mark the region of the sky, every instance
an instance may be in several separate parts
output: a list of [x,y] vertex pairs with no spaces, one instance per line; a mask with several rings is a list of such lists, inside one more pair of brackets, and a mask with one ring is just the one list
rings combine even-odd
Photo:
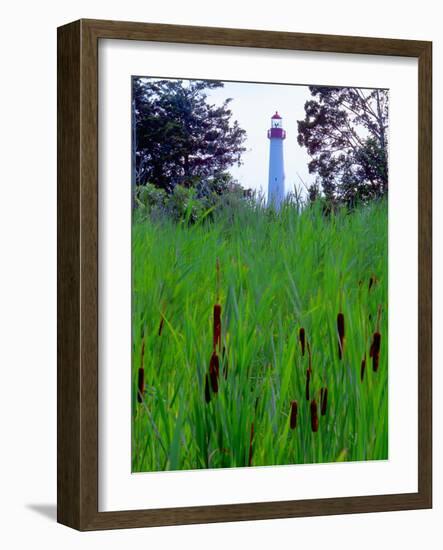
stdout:
[[239,167],[235,166],[229,169],[231,173],[243,187],[263,191],[267,196],[269,157],[269,140],[267,136],[267,131],[271,125],[271,118],[277,110],[282,117],[283,127],[286,131],[286,138],[284,143],[285,189],[286,193],[292,191],[295,185],[304,189],[301,180],[307,185],[313,181],[313,176],[309,174],[307,165],[310,160],[305,148],[300,147],[297,142],[297,121],[304,118],[304,103],[312,97],[307,86],[298,85],[231,82],[225,82],[224,87],[206,91],[208,102],[219,105],[227,98],[233,99],[229,107],[233,113],[233,117],[247,133],[247,138],[244,145],[248,149],[242,156],[243,164]]

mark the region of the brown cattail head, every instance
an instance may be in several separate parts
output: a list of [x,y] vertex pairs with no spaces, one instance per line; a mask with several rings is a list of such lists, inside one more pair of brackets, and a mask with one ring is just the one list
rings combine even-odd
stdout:
[[338,347],[338,356],[340,360],[342,359],[344,351],[345,339],[345,324],[344,315],[341,311],[337,316],[337,327],[339,344]]
[[143,336],[141,348],[141,354],[140,367],[138,370],[138,387],[137,400],[140,404],[143,400],[144,393],[145,387],[144,365],[145,343],[145,337]]
[[214,352],[218,348],[220,351],[221,345],[221,305],[215,303],[213,313],[213,346]]
[[255,424],[251,423],[250,435],[249,450],[248,462],[248,466],[252,466],[253,449],[254,429],[254,425]]
[[363,382],[365,373],[366,365],[366,355],[365,355],[362,360],[361,364],[360,375],[361,382]]
[[295,429],[297,425],[297,421],[298,407],[297,400],[296,402],[295,400],[291,402],[290,425],[290,429]]
[[303,327],[299,329],[299,339],[301,348],[301,352],[304,357],[305,351],[305,330]]
[[377,372],[379,367],[379,354],[374,354],[372,360],[372,362],[373,372]]
[[310,401],[310,385],[311,373],[311,369],[308,368],[306,372],[306,385],[305,390],[306,396],[306,400]]
[[373,339],[371,347],[372,353],[372,359],[373,371],[376,372],[378,371],[379,363],[380,352],[381,342],[381,335],[378,331],[373,334]]
[[140,404],[143,400],[145,388],[144,368],[140,367],[138,370],[138,387],[137,400]]
[[323,416],[326,414],[327,408],[328,391],[327,387],[323,387],[325,388],[321,388],[320,395],[320,399],[321,415]]
[[204,390],[205,400],[208,405],[211,399],[210,388],[209,377],[207,373],[205,376],[205,385]]
[[313,432],[317,432],[318,430],[318,419],[317,402],[314,400],[312,400],[310,405],[311,419],[311,428]]
[[217,394],[218,390],[219,367],[219,358],[215,350],[211,356],[209,370],[209,374],[211,385],[212,391]]

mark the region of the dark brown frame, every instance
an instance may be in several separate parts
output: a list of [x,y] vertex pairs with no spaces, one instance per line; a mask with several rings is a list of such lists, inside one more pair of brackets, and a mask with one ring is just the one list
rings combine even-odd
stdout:
[[[80,20],[58,28],[58,458],[58,522],[80,530],[92,530],[294,517],[428,508],[432,507],[432,242],[432,42],[277,32],[91,20]],[[419,164],[418,169],[419,256],[418,447],[418,493],[319,499],[109,512],[98,512],[98,185],[98,40],[103,38],[313,51],[414,57],[418,59],[419,114],[418,123]]]

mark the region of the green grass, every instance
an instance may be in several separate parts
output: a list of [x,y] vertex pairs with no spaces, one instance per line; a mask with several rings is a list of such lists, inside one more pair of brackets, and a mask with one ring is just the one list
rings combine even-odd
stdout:
[[[154,222],[134,217],[133,236],[132,468],[133,472],[248,466],[252,422],[254,426],[251,466],[384,459],[388,459],[388,418],[387,203],[383,202],[360,208],[351,214],[342,211],[325,218],[318,207],[299,211],[293,206],[286,206],[279,215],[259,208],[246,208],[217,215],[213,221],[192,225],[165,220]],[[213,309],[216,299],[216,259],[220,264],[220,299],[222,310],[222,343],[226,351],[221,364],[218,394],[211,393],[209,405],[205,400],[205,380],[212,351]],[[319,400],[320,387],[328,387],[327,414],[319,417],[319,430],[315,433],[311,430],[309,401],[304,397],[308,354],[302,355],[298,336],[299,328],[304,326],[312,353],[311,399]],[[381,346],[379,371],[373,373],[369,350],[380,304],[382,310],[380,322]],[[338,359],[337,313],[344,312],[346,340],[343,360]],[[144,345],[145,390],[141,404],[137,402],[138,378],[143,337]],[[297,428],[289,429],[290,405],[293,400],[298,402]],[[365,352],[367,364],[364,380],[360,382],[360,365]],[[369,278],[375,274],[377,281],[369,290]],[[227,379],[221,373],[227,363]],[[159,329],[162,315],[164,320],[160,336]]]

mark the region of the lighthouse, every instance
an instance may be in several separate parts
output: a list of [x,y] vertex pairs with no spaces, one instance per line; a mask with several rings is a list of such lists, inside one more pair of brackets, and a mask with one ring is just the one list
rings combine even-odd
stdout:
[[285,194],[284,179],[285,181],[284,168],[283,141],[286,137],[286,133],[282,126],[282,118],[276,110],[271,119],[271,127],[268,131],[267,135],[270,141],[269,169],[268,192],[268,206],[274,206],[278,211],[284,199]]

